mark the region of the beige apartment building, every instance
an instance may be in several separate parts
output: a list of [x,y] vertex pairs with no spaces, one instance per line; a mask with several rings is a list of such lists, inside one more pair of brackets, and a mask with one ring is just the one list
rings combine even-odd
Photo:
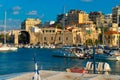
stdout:
[[92,22],[93,20],[94,25],[95,23],[97,27],[99,27],[103,26],[104,20],[104,14],[103,16],[102,12],[90,12],[89,14],[89,18]]
[[70,10],[70,12],[68,12],[66,23],[67,25],[71,25],[78,24],[86,23],[86,21],[88,21],[89,20],[88,15],[88,14],[83,11],[79,10]]
[[115,23],[120,24],[120,6],[117,6],[113,8],[112,11],[112,22]]

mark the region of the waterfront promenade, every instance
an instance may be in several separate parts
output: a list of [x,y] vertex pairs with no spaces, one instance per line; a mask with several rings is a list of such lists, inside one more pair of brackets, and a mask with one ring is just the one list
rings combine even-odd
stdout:
[[[87,74],[73,73],[68,72],[54,71],[42,70],[38,72],[40,72],[40,74],[41,80],[120,80],[120,76],[118,75],[111,75],[107,74],[109,75],[101,74]],[[34,72],[30,72],[28,73],[16,74],[4,76],[1,77],[0,75],[0,79],[5,80],[32,80],[33,75],[34,77]]]

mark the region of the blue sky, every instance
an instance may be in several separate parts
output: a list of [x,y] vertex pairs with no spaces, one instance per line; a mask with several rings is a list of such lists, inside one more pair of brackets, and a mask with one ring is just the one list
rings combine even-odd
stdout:
[[20,23],[27,18],[39,18],[43,21],[42,22],[53,20],[56,20],[56,16],[59,14],[63,13],[63,9],[64,5],[66,7],[65,11],[67,12],[71,9],[75,9],[82,10],[88,13],[91,11],[101,11],[106,14],[108,13],[112,13],[112,8],[115,7],[115,6],[120,4],[120,1],[118,0],[0,0],[0,25],[2,25],[4,18],[4,12],[6,9],[7,13],[7,23],[9,27],[9,28],[13,29],[14,28],[20,28]]

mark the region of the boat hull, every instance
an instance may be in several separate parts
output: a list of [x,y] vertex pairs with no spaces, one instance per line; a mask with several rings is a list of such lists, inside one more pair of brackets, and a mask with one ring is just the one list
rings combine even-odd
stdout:
[[98,53],[96,56],[95,54],[95,59],[104,60],[111,60],[116,61],[120,61],[120,56],[113,56],[100,54],[100,56]]

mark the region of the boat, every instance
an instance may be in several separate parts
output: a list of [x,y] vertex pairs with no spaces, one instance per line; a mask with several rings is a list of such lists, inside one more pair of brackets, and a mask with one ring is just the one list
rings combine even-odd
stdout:
[[[94,69],[94,67],[93,62],[88,61],[85,66],[86,67],[77,67],[67,68],[66,71],[68,72],[77,73],[81,73],[85,74],[89,73],[93,73]],[[101,73],[99,74],[103,73],[101,74],[107,73],[111,71],[110,65],[108,63],[104,62],[96,62],[95,65],[95,69],[96,73]]]
[[12,46],[7,46],[6,41],[6,10],[5,12],[5,19],[4,24],[5,22],[4,29],[4,43],[0,48],[0,52],[6,52],[11,51],[15,51],[19,48]]
[[5,44],[1,47],[0,48],[0,52],[4,52],[15,51],[19,48],[15,47],[6,46]]
[[58,50],[54,53],[56,54],[51,55],[54,57],[58,57],[71,58],[78,58],[77,55],[74,54],[69,51],[69,49],[65,49],[63,48]]
[[[98,73],[104,73],[112,71],[111,70],[111,69],[110,65],[106,62],[97,62],[93,63],[93,62],[88,61],[86,64],[85,68],[84,69],[86,70],[90,73],[94,71],[94,68],[95,70],[95,72]],[[94,67],[94,63],[95,64],[95,68]]]
[[102,60],[111,60],[116,61],[120,61],[120,56],[114,55],[103,54],[105,53],[101,54],[95,54],[95,59]]
[[78,73],[82,73],[87,74],[89,72],[83,68],[80,68],[76,67],[74,68],[68,68],[67,67],[66,72]]

